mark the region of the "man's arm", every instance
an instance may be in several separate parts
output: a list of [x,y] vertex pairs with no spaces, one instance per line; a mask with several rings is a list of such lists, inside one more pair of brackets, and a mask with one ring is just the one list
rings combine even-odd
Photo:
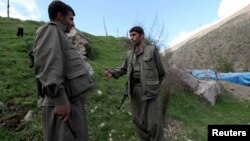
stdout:
[[160,82],[164,79],[165,75],[165,72],[161,59],[158,49],[155,49],[154,52],[154,56],[156,64],[156,65],[158,72]]
[[41,83],[42,87],[42,92],[52,98],[54,98],[55,105],[59,105],[63,104],[68,101],[68,100],[63,83],[64,82],[63,73],[63,56],[60,44],[60,40],[57,29],[56,25],[50,25],[44,29],[41,29],[41,30],[37,35],[35,39],[35,46],[34,50],[35,54],[34,53],[35,59],[35,71],[36,79]]
[[122,66],[115,69],[111,71],[112,77],[116,78],[116,79],[121,76],[122,76],[127,73],[128,61],[127,57],[125,61],[124,61]]

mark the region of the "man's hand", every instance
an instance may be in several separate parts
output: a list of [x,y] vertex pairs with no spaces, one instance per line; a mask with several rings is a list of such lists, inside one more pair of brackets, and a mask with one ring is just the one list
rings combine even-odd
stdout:
[[105,76],[109,78],[112,77],[112,74],[110,70],[108,69],[106,69],[105,74]]
[[64,105],[56,106],[55,107],[54,111],[56,115],[58,115],[61,120],[63,120],[63,122],[65,122],[69,120],[69,116],[71,111],[71,107],[69,102],[65,103]]

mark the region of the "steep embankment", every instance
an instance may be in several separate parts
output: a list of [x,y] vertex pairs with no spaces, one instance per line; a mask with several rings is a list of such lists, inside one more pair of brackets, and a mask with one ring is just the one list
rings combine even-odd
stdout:
[[210,68],[219,71],[249,71],[250,69],[250,27],[250,5],[249,5],[231,16],[208,28],[194,35],[185,41],[175,46],[175,50],[167,50],[165,54],[167,55],[166,58],[172,58],[167,60],[171,62],[180,66],[185,67],[192,69],[206,69]]

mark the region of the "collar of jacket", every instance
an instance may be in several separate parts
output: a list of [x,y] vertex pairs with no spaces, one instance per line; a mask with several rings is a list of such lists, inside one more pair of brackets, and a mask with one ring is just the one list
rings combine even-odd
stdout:
[[[136,52],[136,55],[139,55],[143,53],[144,49],[147,45],[143,42],[142,45],[142,47],[139,52]],[[136,48],[137,50],[137,47]]]
[[62,31],[66,32],[67,27],[64,25],[57,22],[51,21],[50,20],[49,24],[54,24],[58,26]]

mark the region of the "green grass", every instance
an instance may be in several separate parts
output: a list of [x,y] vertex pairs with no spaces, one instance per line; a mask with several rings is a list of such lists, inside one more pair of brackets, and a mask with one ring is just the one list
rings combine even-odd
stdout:
[[[43,24],[41,22],[27,21],[26,22],[14,19],[9,19],[0,17],[0,31],[2,36],[0,36],[0,101],[10,109],[6,110],[0,110],[0,139],[6,141],[25,141],[29,140],[38,141],[42,140],[41,116],[41,111],[37,108],[36,97],[36,90],[33,69],[29,68],[28,49],[23,39],[16,37],[17,26],[23,25],[25,34],[23,38],[29,42],[32,46],[33,37],[37,27]],[[92,48],[92,54],[90,62],[95,71],[94,78],[97,84],[97,90],[89,93],[86,99],[86,110],[89,127],[90,137],[90,141],[106,141],[111,138],[115,141],[137,141],[138,137],[131,119],[130,106],[130,99],[126,100],[121,110],[117,111],[116,106],[120,104],[120,100],[125,89],[126,76],[119,79],[107,79],[104,75],[105,68],[115,68],[121,65],[125,57],[128,49],[125,45],[123,39],[111,37],[98,37],[85,33],[87,38],[91,42]],[[207,125],[212,124],[246,124],[250,123],[250,119],[249,102],[241,102],[233,98],[231,94],[225,93],[219,96],[218,100],[215,106],[211,106],[194,95],[173,91],[170,97],[169,108],[167,112],[167,118],[171,118],[181,122],[181,130],[178,136],[178,141],[184,141],[188,139],[196,141],[206,141],[207,135]],[[1,121],[6,118],[10,123],[19,122],[29,110],[34,110],[34,115],[32,120],[27,123],[26,126],[17,131],[15,126],[9,127]],[[99,89],[103,94],[97,94]]]
[[241,102],[233,98],[231,94],[225,92],[219,96],[216,105],[212,106],[202,101],[197,97],[189,94],[173,92],[170,99],[170,105],[168,110],[168,114],[170,117],[182,122],[182,127],[181,125],[182,130],[180,136],[178,140],[181,141],[188,139],[200,141],[207,141],[207,126],[211,124],[249,124],[250,120],[249,121],[250,111],[246,109],[248,109],[250,105],[249,101]]

